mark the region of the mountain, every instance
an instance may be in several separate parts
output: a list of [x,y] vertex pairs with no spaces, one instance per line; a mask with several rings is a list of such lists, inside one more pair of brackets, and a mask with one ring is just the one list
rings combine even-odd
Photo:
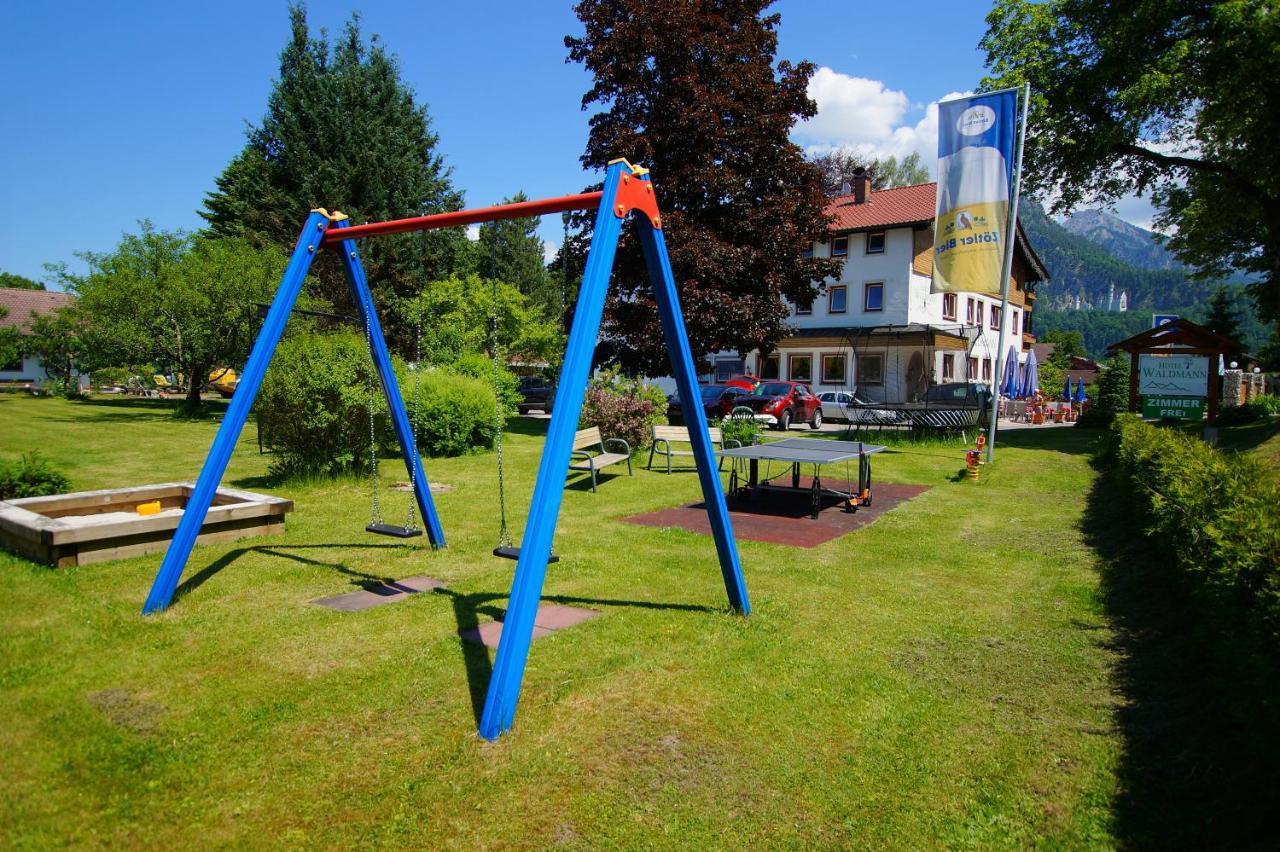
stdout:
[[[1182,268],[1149,268],[1124,260],[1093,238],[1081,235],[1049,217],[1038,201],[1027,199],[1020,207],[1020,219],[1033,247],[1048,267],[1050,281],[1041,291],[1039,305],[1062,309],[1074,308],[1077,296],[1083,306],[1105,308],[1113,284],[1117,300],[1121,292],[1127,292],[1129,309],[1165,310],[1206,302],[1213,292],[1213,285],[1190,280]],[[1107,233],[1132,235],[1117,227],[1109,227]],[[1149,232],[1121,223],[1132,230],[1149,236]],[[1103,233],[1103,227],[1093,230],[1095,237]]]
[[[1032,246],[1048,268],[1049,281],[1039,287],[1034,320],[1034,333],[1042,339],[1052,330],[1081,331],[1090,354],[1099,358],[1108,345],[1150,327],[1152,311],[1169,312],[1203,323],[1208,317],[1208,301],[1220,284],[1191,281],[1187,270],[1171,258],[1150,233],[1100,211],[1080,211],[1061,223],[1048,216],[1041,204],[1033,199],[1024,199],[1019,208],[1019,218]],[[1252,301],[1239,280],[1225,282],[1233,309],[1240,321],[1240,338],[1247,351],[1258,351],[1267,338],[1268,330],[1258,319]],[[1128,312],[1107,311],[1107,301],[1113,285],[1117,301],[1122,291],[1128,293]],[[1081,309],[1074,309],[1079,297]]]
[[1184,270],[1183,265],[1166,249],[1152,232],[1129,223],[1106,211],[1098,209],[1077,210],[1059,222],[1067,232],[1080,236],[1101,247],[1114,257],[1133,266],[1147,269]]

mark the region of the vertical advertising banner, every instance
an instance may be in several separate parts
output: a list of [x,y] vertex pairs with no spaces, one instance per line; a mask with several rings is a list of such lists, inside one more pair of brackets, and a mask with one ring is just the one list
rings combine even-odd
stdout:
[[1018,94],[1014,90],[939,102],[939,150],[932,292],[961,291],[1000,294],[1000,276],[1008,222],[1018,108]]

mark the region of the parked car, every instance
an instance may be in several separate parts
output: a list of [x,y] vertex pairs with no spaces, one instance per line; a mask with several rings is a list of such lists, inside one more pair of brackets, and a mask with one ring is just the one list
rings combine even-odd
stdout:
[[[743,388],[724,385],[708,385],[700,388],[701,400],[704,412],[708,420],[725,418],[729,415],[739,399],[748,392]],[[684,421],[681,403],[678,393],[668,397],[667,421],[672,425],[683,425]]]
[[748,374],[741,374],[731,377],[723,382],[724,385],[741,388],[749,392],[755,390],[764,380],[756,376]]
[[848,391],[830,391],[818,394],[824,419],[829,421],[871,425],[892,425],[900,419],[896,411],[871,407],[873,404]]
[[541,376],[524,376],[519,379],[518,392],[521,398],[517,406],[520,414],[526,414],[535,409],[542,409],[546,414],[551,414],[556,387]]
[[737,404],[751,408],[757,420],[784,431],[796,422],[807,422],[813,430],[819,429],[824,419],[820,401],[805,384],[787,381],[768,381],[760,384],[750,393],[739,398]]
[[976,382],[955,382],[931,386],[926,390],[924,401],[927,407],[953,406],[957,408],[974,408],[982,412],[987,410],[991,400],[990,389],[988,385]]

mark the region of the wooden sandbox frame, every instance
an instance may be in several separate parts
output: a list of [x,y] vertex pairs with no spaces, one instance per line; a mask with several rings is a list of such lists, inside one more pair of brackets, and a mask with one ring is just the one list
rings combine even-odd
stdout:
[[[165,511],[185,508],[195,483],[176,482],[0,501],[0,547],[36,562],[56,567],[68,567],[165,551],[183,514]],[[291,500],[219,486],[196,541],[201,544],[235,540],[251,536],[279,534],[285,531],[285,515],[294,508]],[[159,501],[161,514],[136,514],[138,505]],[[135,513],[135,517],[94,520],[92,516],[112,513]],[[77,517],[76,523],[63,519]]]

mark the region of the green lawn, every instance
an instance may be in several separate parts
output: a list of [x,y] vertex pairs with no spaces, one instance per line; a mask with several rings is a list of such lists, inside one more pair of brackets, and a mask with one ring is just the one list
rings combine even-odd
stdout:
[[[579,485],[567,491],[545,592],[550,599],[598,608],[603,616],[533,644],[514,732],[491,745],[474,734],[492,657],[456,638],[458,629],[492,617],[508,591],[513,563],[491,557],[497,523],[495,455],[426,461],[428,476],[457,487],[437,500],[450,547],[440,552],[366,535],[368,499],[361,481],[271,484],[249,427],[225,481],[294,499],[287,535],[196,549],[174,608],[157,618],[139,616],[158,556],[54,571],[0,553],[0,834],[5,846],[106,845],[688,846],[1093,846],[1126,841],[1125,734],[1117,719],[1128,692],[1116,676],[1123,661],[1099,572],[1105,558],[1085,524],[1087,506],[1102,504],[1087,455],[1095,434],[1068,428],[1010,435],[980,484],[961,481],[958,448],[905,445],[877,459],[877,480],[926,484],[931,490],[858,532],[810,551],[743,541],[740,546],[754,613],[746,619],[729,614],[710,537],[623,524],[619,518],[696,499],[696,475],[607,476],[597,495]],[[36,446],[82,490],[195,477],[216,423],[173,419],[165,408],[127,399],[79,403],[0,396],[0,458]],[[449,589],[360,613],[337,613],[308,604],[365,582],[424,573],[443,579]],[[508,486],[522,520],[542,442],[538,421],[521,420],[510,437]],[[388,517],[402,511],[404,495],[387,493]]]

